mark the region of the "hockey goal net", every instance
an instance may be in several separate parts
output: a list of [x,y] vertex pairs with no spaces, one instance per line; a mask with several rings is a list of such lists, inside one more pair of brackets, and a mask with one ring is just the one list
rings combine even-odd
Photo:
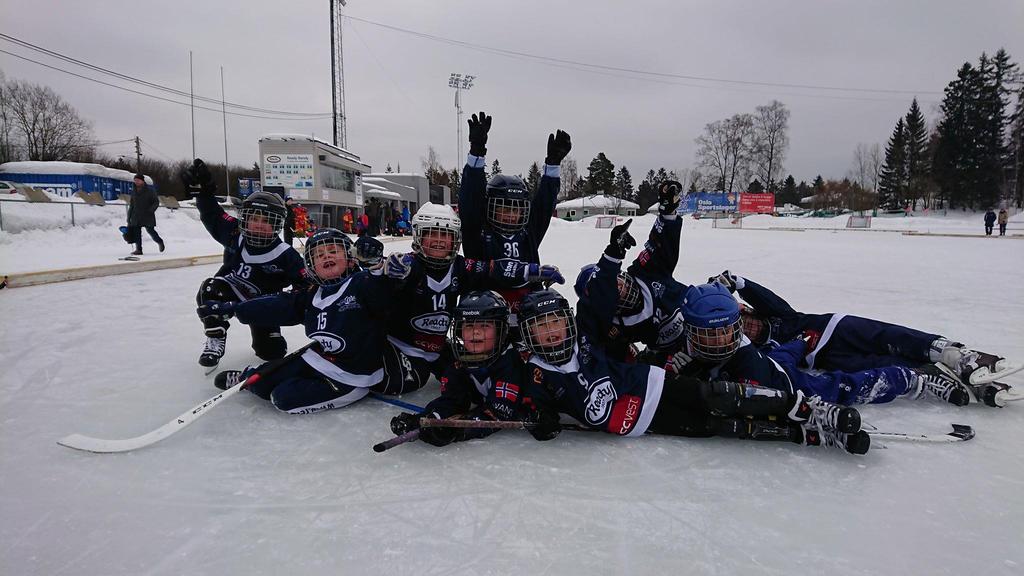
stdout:
[[730,229],[738,229],[742,228],[742,218],[738,215],[727,215],[720,218],[715,218],[713,221],[713,228]]
[[871,216],[850,215],[846,224],[846,228],[855,228],[866,229],[871,227]]
[[616,224],[617,220],[617,216],[613,215],[600,215],[595,217],[595,228],[613,228]]

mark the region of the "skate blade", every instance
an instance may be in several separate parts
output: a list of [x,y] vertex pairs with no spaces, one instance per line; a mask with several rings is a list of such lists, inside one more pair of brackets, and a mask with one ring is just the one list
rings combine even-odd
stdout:
[[208,376],[218,369],[219,364],[211,366],[208,367],[206,366],[200,366],[204,369],[204,373],[207,377]]
[[994,403],[999,407],[1003,407],[1006,403],[1024,400],[1024,389],[1010,387],[1009,389],[997,391],[994,396]]
[[971,385],[991,384],[1005,377],[1018,372],[1024,369],[1024,365],[1016,364],[1011,364],[1007,362],[1002,370],[995,372],[986,371],[981,374],[977,373],[982,371],[980,369],[970,376]]

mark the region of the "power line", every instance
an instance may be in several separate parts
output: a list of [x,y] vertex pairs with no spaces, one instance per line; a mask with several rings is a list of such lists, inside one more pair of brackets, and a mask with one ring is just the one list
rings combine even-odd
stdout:
[[[127,81],[179,96],[191,96],[188,92],[148,81],[118,72],[74,58],[66,55],[28,42],[0,32],[0,38],[28,49],[74,64]],[[294,116],[321,116],[328,113],[320,112],[300,112],[276,110],[256,107],[230,102],[224,102],[225,106],[261,113]],[[213,104],[221,104],[221,100],[197,95],[194,98]]]
[[438,42],[505,56],[522,58],[549,63],[554,63],[571,66],[578,70],[585,71],[601,70],[660,78],[767,87],[866,93],[882,93],[908,95],[942,95],[941,91],[910,90],[879,88],[859,88],[804,84],[768,82],[697,76],[613,66],[539,55],[493,47],[461,41],[411,30],[348,15],[343,16],[348,19]]
[[[0,49],[0,53],[6,54],[38,65],[83,79],[114,88],[155,99],[187,107],[191,104],[164,97],[139,91],[100,80],[73,72],[47,64],[4,50]],[[275,120],[285,120],[296,121],[319,120],[330,118],[333,114],[327,113],[318,117],[299,118],[293,117],[280,117],[246,114],[238,112],[225,112],[230,115],[260,119]],[[194,108],[220,113],[223,111],[198,105]]]

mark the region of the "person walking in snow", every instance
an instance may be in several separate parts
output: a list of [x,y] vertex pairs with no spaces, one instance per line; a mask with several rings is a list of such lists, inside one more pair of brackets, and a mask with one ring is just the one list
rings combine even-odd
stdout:
[[993,226],[995,222],[997,217],[993,210],[990,207],[984,216],[985,234],[990,236],[993,230]]
[[144,227],[152,240],[157,243],[160,253],[166,249],[164,243],[156,230],[155,212],[159,205],[159,201],[155,192],[152,188],[146,185],[144,174],[139,173],[134,176],[133,182],[134,186],[133,193],[130,197],[128,207],[128,222],[129,232],[135,240],[135,250],[131,255],[143,255],[141,232]]
[[999,226],[999,236],[1005,236],[1008,219],[1008,213],[1006,209],[1002,208],[999,212],[997,217],[997,221]]

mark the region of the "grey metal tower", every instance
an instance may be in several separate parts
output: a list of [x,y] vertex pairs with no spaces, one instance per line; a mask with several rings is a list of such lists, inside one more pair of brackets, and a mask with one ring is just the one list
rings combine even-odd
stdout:
[[333,99],[333,145],[347,149],[347,137],[345,107],[342,41],[342,21],[341,8],[347,4],[347,0],[329,0],[331,13],[332,84]]

